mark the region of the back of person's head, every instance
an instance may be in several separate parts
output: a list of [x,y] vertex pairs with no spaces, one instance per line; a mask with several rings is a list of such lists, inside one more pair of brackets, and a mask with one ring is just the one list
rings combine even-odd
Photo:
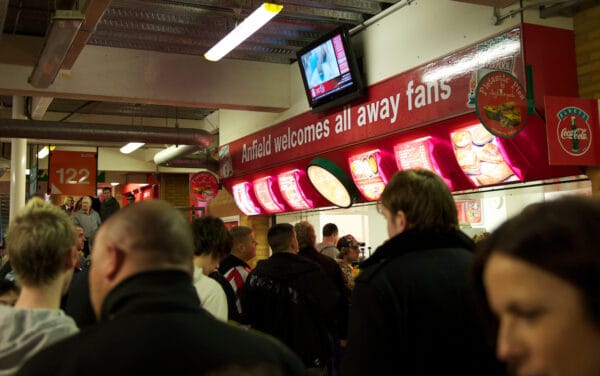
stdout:
[[268,232],[267,237],[269,245],[271,248],[273,253],[286,252],[290,249],[291,244],[295,235],[294,232],[294,226],[288,223],[282,223],[280,224],[276,224],[271,227]]
[[307,247],[314,247],[316,240],[314,230],[314,226],[307,221],[302,221],[295,224],[294,227],[295,232],[298,243],[298,247],[301,249]]
[[209,254],[216,259],[220,260],[227,256],[231,251],[233,243],[231,234],[221,219],[216,217],[208,216],[195,219],[191,223],[194,239],[194,254],[197,256],[204,254]]
[[555,200],[529,205],[518,215],[508,220],[491,233],[489,237],[477,244],[477,250],[474,268],[476,283],[480,297],[485,296],[483,289],[483,273],[488,260],[493,253],[501,253],[524,261],[555,275],[573,285],[578,289],[594,321],[600,326],[600,251],[597,246],[600,242],[600,201],[582,196],[566,196]]
[[253,232],[252,228],[245,226],[233,226],[229,231],[230,234],[232,238],[233,246],[234,247],[238,244],[245,242],[250,234]]
[[325,237],[328,237],[338,235],[338,227],[333,223],[328,223],[323,227],[322,231],[322,235]]
[[381,196],[381,204],[392,213],[403,211],[406,218],[408,229],[438,231],[444,231],[458,228],[458,221],[456,205],[449,189],[442,179],[430,170],[419,169],[417,170],[405,170],[397,172],[386,186]]
[[25,286],[42,286],[51,283],[65,266],[65,261],[75,244],[76,238],[76,233],[74,225],[66,213],[57,207],[45,203],[42,199],[35,197],[30,200],[19,214],[10,222],[7,237],[7,248],[11,264],[17,276],[18,281]]
[[182,214],[175,209],[171,204],[161,200],[147,200],[128,206],[112,215],[100,228],[96,243],[100,242],[99,238],[106,239],[120,247],[124,252],[132,254],[139,260],[143,260],[147,269],[159,269],[173,267],[184,268],[191,271],[194,248],[192,232],[189,225]]

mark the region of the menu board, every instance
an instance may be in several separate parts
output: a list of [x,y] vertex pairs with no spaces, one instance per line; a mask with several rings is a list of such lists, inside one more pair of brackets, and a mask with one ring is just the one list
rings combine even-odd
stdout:
[[433,166],[433,163],[430,155],[431,137],[426,137],[415,140],[398,144],[394,146],[394,153],[398,169],[403,170],[421,168],[436,172]]
[[254,192],[259,203],[263,207],[267,213],[276,213],[283,212],[285,208],[284,204],[279,201],[275,195],[272,187],[274,183],[273,179],[269,176],[267,176],[262,178],[254,180],[253,185]]
[[254,202],[250,194],[251,184],[248,182],[242,182],[232,186],[234,200],[239,209],[246,215],[256,215],[261,214],[261,210]]
[[477,186],[483,186],[515,181],[519,181],[504,155],[500,144],[496,137],[492,134],[481,124],[480,124],[459,129],[451,133],[451,138],[454,151],[456,158],[461,169],[472,181]]
[[302,189],[300,182],[304,172],[296,169],[279,174],[278,177],[279,189],[284,199],[289,206],[295,210],[305,210],[313,207],[311,200],[307,199]]
[[349,157],[348,160],[352,177],[357,187],[361,193],[367,200],[374,201],[379,199],[387,183],[387,179],[381,171],[381,154],[379,150],[373,150],[365,153],[356,154]]

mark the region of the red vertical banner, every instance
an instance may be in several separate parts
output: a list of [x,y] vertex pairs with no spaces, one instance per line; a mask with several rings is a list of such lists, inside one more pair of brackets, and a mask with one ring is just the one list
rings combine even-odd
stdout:
[[51,194],[57,194],[83,196],[84,195],[95,196],[97,175],[97,154],[93,152],[61,151],[51,151],[49,159],[49,186]]
[[547,132],[548,156],[550,165],[572,165],[583,166],[600,164],[600,120],[599,113],[600,101],[595,99],[559,97],[550,97],[546,96],[545,101]]

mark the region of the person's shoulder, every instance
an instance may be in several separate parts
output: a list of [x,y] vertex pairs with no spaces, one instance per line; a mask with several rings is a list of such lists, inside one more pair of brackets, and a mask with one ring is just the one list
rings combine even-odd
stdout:
[[285,375],[304,375],[304,365],[297,355],[290,350],[286,345],[276,338],[268,334],[257,331],[251,329],[247,331],[232,327],[232,329],[237,330],[240,337],[243,338],[242,342],[246,342],[246,349],[252,349],[253,354],[247,354],[258,363],[272,364],[281,370]]

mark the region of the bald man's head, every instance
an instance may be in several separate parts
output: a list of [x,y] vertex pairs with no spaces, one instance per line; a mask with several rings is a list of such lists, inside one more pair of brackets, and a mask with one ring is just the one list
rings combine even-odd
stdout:
[[174,269],[183,270],[191,274],[193,269],[193,238],[190,226],[181,214],[172,206],[164,201],[156,200],[151,200],[129,205],[112,215],[100,228],[95,239],[90,272],[90,297],[96,316],[100,319],[101,309],[107,294],[123,280],[129,277],[146,271]]
[[188,224],[183,215],[167,202],[160,200],[149,200],[127,206],[110,217],[102,226],[102,234],[128,252],[151,255],[159,263],[166,263],[186,265],[191,262],[193,255],[193,235]]

